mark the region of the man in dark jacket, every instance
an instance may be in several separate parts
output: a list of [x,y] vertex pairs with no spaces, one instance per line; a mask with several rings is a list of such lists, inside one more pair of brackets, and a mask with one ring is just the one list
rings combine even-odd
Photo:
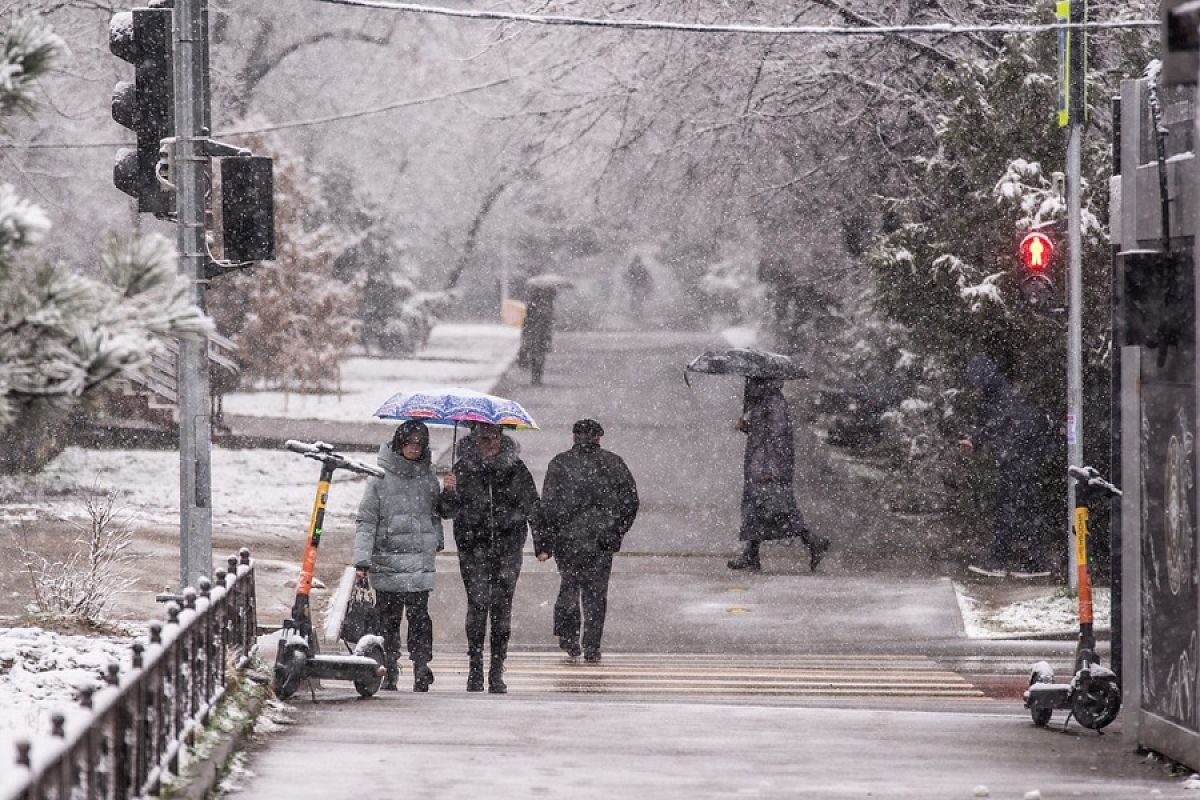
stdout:
[[574,447],[553,457],[547,469],[538,524],[534,530],[536,557],[542,562],[553,555],[560,573],[560,588],[554,611],[554,632],[559,638],[560,645],[574,661],[582,653],[586,662],[600,662],[603,629],[606,613],[608,587],[614,554],[619,551],[623,537],[633,524],[640,504],[635,483],[624,461],[614,453],[601,448],[600,440],[604,432],[600,424],[593,419],[581,419],[573,425]]
[[970,454],[978,447],[987,447],[996,464],[996,482],[992,510],[993,538],[981,564],[972,564],[969,569],[978,574],[999,577],[1009,574],[1019,577],[1040,577],[1050,575],[1049,562],[1043,550],[1034,501],[1036,493],[1031,489],[1048,448],[1052,446],[1052,426],[1046,415],[1023,393],[1008,382],[994,361],[985,356],[975,356],[968,364],[965,378],[978,395],[981,422],[959,445]]
[[471,436],[472,444],[462,449],[453,470],[457,486],[448,496],[448,508],[454,519],[454,536],[467,600],[466,631],[469,658],[468,691],[483,691],[483,647],[489,621],[491,625],[488,688],[491,693],[505,693],[507,688],[503,679],[504,666],[511,629],[512,602],[522,563],[522,551],[529,523],[536,512],[538,501],[536,485],[527,467],[520,459],[517,443],[504,435],[500,427],[477,423]]

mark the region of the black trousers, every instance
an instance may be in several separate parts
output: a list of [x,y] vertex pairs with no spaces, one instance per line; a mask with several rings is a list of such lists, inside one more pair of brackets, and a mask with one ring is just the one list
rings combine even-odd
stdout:
[[511,631],[512,604],[516,585],[522,566],[522,551],[519,543],[515,545],[485,546],[459,551],[459,564],[467,601],[465,627],[469,654],[482,654],[489,621],[491,626],[490,647],[492,659],[501,661],[506,657]]
[[554,633],[562,640],[580,645],[585,654],[595,654],[600,652],[607,607],[607,595],[613,560],[612,552],[591,552],[575,553],[565,552],[554,554],[560,574],[560,587],[554,610]]
[[411,660],[418,664],[427,664],[432,660],[433,640],[432,622],[428,610],[429,592],[390,592],[376,591],[376,606],[378,614],[380,633],[384,640],[385,653],[390,663],[399,658],[401,650],[401,624],[406,613],[408,618],[408,648]]

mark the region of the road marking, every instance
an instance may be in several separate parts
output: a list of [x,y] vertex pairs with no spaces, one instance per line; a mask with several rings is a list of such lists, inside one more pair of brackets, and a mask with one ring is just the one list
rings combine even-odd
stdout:
[[[918,656],[885,656],[807,655],[803,656],[683,654],[605,653],[601,663],[568,663],[561,654],[548,652],[511,652],[506,664],[505,680],[511,692],[522,693],[654,694],[708,696],[824,696],[978,698],[986,694],[959,674],[943,668],[931,659]],[[465,655],[437,657],[431,666],[439,677],[436,687],[450,687],[465,679],[467,667]]]

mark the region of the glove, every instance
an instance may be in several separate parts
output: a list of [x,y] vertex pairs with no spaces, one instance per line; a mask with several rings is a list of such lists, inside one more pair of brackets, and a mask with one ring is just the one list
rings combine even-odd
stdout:
[[619,551],[622,543],[622,539],[621,535],[614,531],[606,531],[600,534],[598,541],[598,547],[601,552],[607,552],[614,553]]

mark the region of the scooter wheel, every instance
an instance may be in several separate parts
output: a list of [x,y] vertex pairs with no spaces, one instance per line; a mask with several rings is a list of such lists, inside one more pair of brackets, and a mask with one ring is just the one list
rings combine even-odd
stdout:
[[1086,728],[1097,730],[1102,729],[1114,721],[1119,712],[1121,704],[1120,690],[1115,680],[1108,678],[1103,679],[1092,679],[1086,692],[1078,691],[1073,699],[1072,706],[1073,713],[1077,721]]
[[1035,708],[1030,710],[1032,721],[1035,726],[1040,727],[1045,727],[1049,722],[1053,713],[1051,708]]
[[307,657],[302,648],[295,648],[284,654],[283,659],[275,665],[274,686],[275,693],[278,698],[285,701],[294,695],[303,680],[307,661]]
[[[357,680],[353,683],[359,695],[364,698],[371,697],[379,691],[384,676],[378,675],[371,679],[365,680]],[[374,659],[381,666],[385,666],[386,658],[383,647],[377,644],[371,644],[362,649],[358,654]]]

